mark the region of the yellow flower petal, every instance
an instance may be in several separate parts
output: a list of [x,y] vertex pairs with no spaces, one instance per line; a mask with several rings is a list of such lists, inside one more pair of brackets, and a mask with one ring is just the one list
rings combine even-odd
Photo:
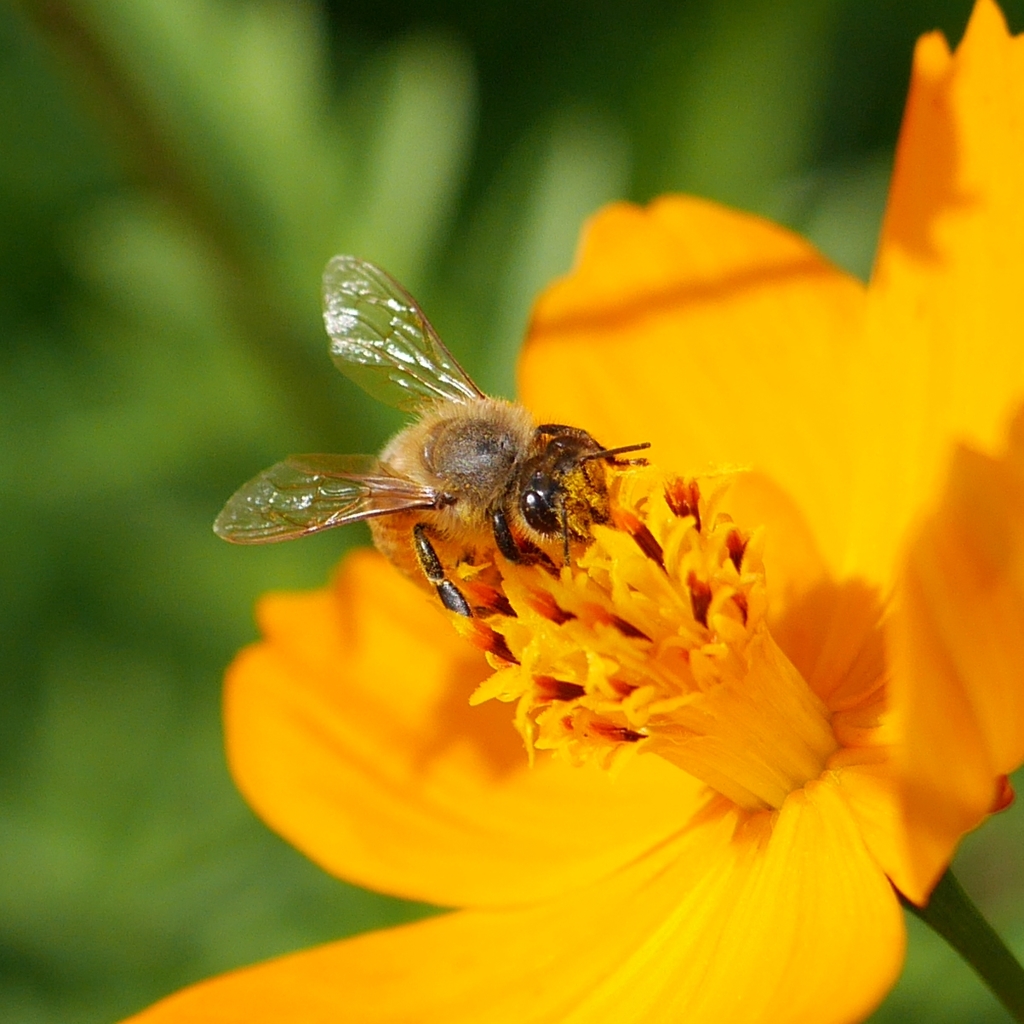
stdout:
[[889,633],[895,664],[891,693],[904,742],[900,751],[903,807],[914,858],[906,895],[921,901],[944,868],[962,834],[979,824],[999,801],[1002,777],[1024,761],[1024,415],[1018,415],[1006,455],[998,459],[961,447],[955,456],[943,500],[917,533],[901,578],[900,602]]
[[854,537],[849,566],[879,580],[891,580],[902,540],[917,509],[937,495],[951,443],[961,440],[993,452],[1024,389],[1024,347],[1020,298],[1024,267],[1024,38],[1010,38],[1000,11],[991,0],[978,0],[964,39],[953,56],[937,32],[919,41],[875,275],[869,290],[867,329],[852,401],[860,432],[854,448],[859,462],[848,492],[853,509]]
[[187,989],[131,1020],[135,1024],[285,1024],[324,1024],[350,1020],[365,1024],[630,1024],[656,1020],[706,1024],[786,1024],[813,1020],[818,1024],[834,1024],[860,1018],[874,1007],[898,973],[904,945],[902,916],[892,890],[864,848],[840,794],[824,782],[794,796],[774,819],[766,812],[747,819],[717,799],[679,835],[599,884],[537,907],[505,912],[464,912],[290,956]]
[[[980,0],[956,56],[934,35],[920,42],[879,261],[869,293],[787,231],[699,200],[667,197],[644,210],[618,203],[592,221],[575,271],[540,299],[522,368],[523,398],[541,419],[582,424],[610,446],[651,440],[653,461],[669,474],[632,503],[609,498],[609,518],[569,564],[474,565],[506,588],[492,615],[459,623],[491,651],[493,678],[424,598],[367,554],[350,560],[332,592],[271,599],[262,610],[267,640],[242,655],[228,678],[227,708],[230,760],[245,793],[270,823],[330,870],[389,892],[477,908],[289,957],[195,987],[142,1014],[136,1021],[553,1024],[850,1021],[867,1015],[894,980],[903,957],[902,916],[890,883],[922,902],[964,831],[979,823],[1001,797],[1000,780],[1024,755],[1024,415],[1003,457],[988,456],[1024,389],[1018,288],[1024,272],[1024,42],[1010,39],[992,0]],[[690,502],[694,476],[717,481],[744,467],[723,504]],[[509,725],[514,699],[516,722],[539,755],[531,771]],[[944,490],[939,485],[952,444],[964,438]],[[662,759],[670,757],[717,789],[717,796]],[[651,471],[619,468],[623,489]],[[551,748],[582,767],[541,756]]]
[[644,210],[623,203],[607,207],[589,223],[574,272],[548,290],[538,302],[520,369],[521,394],[540,419],[583,424],[608,446],[650,440],[652,460],[667,471],[693,474],[724,466],[751,466],[772,478],[804,513],[826,558],[838,564],[845,546],[849,466],[846,402],[847,362],[860,329],[864,302],[864,286],[826,262],[806,241],[768,222],[694,198],[665,197]]
[[233,773],[246,798],[271,826],[332,873],[375,889],[450,906],[505,905],[543,898],[585,884],[662,840],[703,794],[703,786],[658,758],[640,759],[614,779],[598,769],[578,770],[550,760],[532,769],[504,706],[469,707],[469,695],[488,671],[482,656],[460,638],[432,602],[375,554],[360,551],[346,560],[333,590],[266,597],[259,614],[267,640],[243,652],[228,673],[225,706],[228,752]]

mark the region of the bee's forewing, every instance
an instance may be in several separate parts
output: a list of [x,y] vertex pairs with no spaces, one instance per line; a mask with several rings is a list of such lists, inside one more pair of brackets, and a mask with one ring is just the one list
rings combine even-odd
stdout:
[[416,411],[435,399],[463,403],[485,397],[443,344],[413,298],[392,277],[376,265],[347,255],[338,255],[329,262],[323,276],[324,321],[331,340],[330,354],[338,368],[373,397],[405,411]]
[[291,457],[269,468],[245,484],[229,499],[214,524],[214,532],[224,540],[240,544],[266,543],[287,540],[364,519],[412,509],[434,507],[437,493],[404,478],[389,474],[375,458],[362,456],[304,455]]

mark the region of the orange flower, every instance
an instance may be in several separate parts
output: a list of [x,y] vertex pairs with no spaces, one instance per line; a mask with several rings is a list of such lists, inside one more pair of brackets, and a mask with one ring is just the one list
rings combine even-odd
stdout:
[[[228,755],[241,789],[266,821],[329,871],[372,888],[464,910],[275,960],[187,989],[133,1019],[149,1022],[463,1022],[852,1021],[868,1013],[898,976],[905,944],[901,912],[891,884],[923,903],[963,835],[1001,802],[1005,775],[1024,759],[1024,422],[1024,323],[1018,290],[1024,271],[1024,41],[1011,39],[992,0],[980,0],[955,57],[937,34],[920,40],[876,271],[867,289],[782,228],[694,199],[666,198],[645,209],[616,204],[591,222],[576,269],[541,298],[522,366],[523,400],[540,419],[582,424],[608,445],[651,440],[659,469],[624,471],[613,482],[614,527],[602,528],[572,573],[508,568],[503,583],[514,612],[460,625],[491,650],[491,667],[426,597],[371,552],[349,557],[331,589],[266,598],[259,612],[265,640],[241,654],[227,676]],[[528,766],[507,702],[536,762]]]

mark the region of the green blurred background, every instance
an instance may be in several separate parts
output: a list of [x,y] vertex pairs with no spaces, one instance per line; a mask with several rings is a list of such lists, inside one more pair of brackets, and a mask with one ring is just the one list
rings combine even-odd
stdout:
[[[235,549],[214,540],[209,523],[240,481],[291,451],[375,452],[399,420],[339,377],[326,357],[317,290],[328,256],[346,250],[383,262],[419,297],[447,342],[485,390],[511,395],[514,363],[532,296],[569,265],[581,220],[606,200],[688,190],[777,218],[805,233],[844,267],[868,274],[916,35],[937,26],[959,39],[969,0],[629,0],[519,0],[352,0],[321,4],[280,0],[41,0],[0,6],[0,931],[0,1021],[109,1023],[183,984],[243,963],[425,912],[329,879],[267,831],[236,795],[222,761],[219,716],[219,676],[237,648],[255,637],[250,608],[262,590],[321,584],[345,546],[367,540],[360,527],[270,549]],[[1008,1019],[958,959],[912,921],[909,967],[876,1020],[999,1021]],[[958,862],[962,881],[1018,950],[1024,952],[1024,811],[1018,808],[968,840]],[[1014,29],[1024,28],[1024,2],[1007,8]]]

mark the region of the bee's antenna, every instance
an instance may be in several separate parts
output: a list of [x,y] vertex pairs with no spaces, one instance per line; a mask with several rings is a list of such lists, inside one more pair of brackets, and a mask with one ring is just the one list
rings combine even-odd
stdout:
[[584,462],[599,458],[613,457],[622,454],[636,451],[645,450],[651,447],[651,442],[644,442],[631,445],[623,446],[610,449],[605,449],[583,455],[579,461]]

